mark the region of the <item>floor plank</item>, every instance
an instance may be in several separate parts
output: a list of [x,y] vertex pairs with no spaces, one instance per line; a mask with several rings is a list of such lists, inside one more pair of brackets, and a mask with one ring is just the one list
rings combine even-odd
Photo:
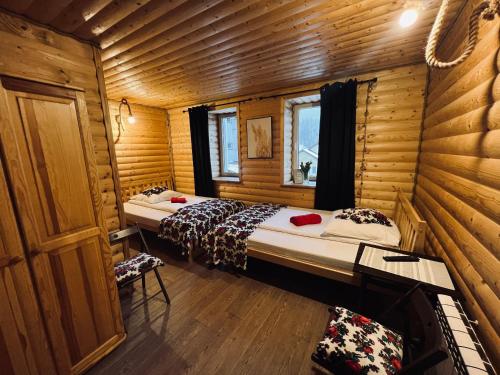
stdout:
[[[167,264],[159,269],[172,301],[170,307],[165,303],[153,272],[147,275],[147,287],[144,294],[139,281],[134,288],[120,290],[122,306],[128,337],[123,344],[88,372],[93,375],[104,374],[260,374],[324,374],[322,370],[311,362],[310,356],[324,329],[328,315],[327,306],[337,304],[356,310],[357,288],[250,258],[247,272],[237,275],[218,269],[208,269],[201,259],[190,265],[174,252],[165,248],[166,244],[150,234],[148,240],[153,254],[162,258]],[[371,295],[367,304],[374,316],[384,305],[380,296]]]

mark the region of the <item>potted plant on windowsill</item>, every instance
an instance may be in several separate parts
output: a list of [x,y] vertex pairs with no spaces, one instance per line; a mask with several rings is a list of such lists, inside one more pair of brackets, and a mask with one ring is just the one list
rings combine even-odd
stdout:
[[305,181],[309,180],[308,179],[308,174],[310,170],[312,163],[313,162],[309,161],[304,164],[304,162],[301,162],[300,164],[300,168],[303,174],[304,180]]

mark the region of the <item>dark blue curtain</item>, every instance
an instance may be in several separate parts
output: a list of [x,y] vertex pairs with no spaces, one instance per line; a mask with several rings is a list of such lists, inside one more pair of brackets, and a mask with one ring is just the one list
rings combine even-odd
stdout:
[[321,110],[319,140],[318,163],[315,197],[315,209],[334,210],[344,208],[354,207],[355,134],[356,124],[356,102],[357,84],[356,80],[350,80],[345,83],[337,82],[331,85],[325,85],[320,89],[321,99]]
[[214,184],[212,177],[210,158],[209,141],[208,116],[209,107],[205,106],[188,108],[190,123],[191,139],[195,186],[195,194],[200,196],[211,197],[215,197],[215,191]]

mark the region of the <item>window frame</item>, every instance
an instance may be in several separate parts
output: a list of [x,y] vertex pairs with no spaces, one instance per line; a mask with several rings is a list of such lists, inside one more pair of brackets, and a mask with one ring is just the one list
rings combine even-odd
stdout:
[[[220,113],[216,114],[217,118],[217,132],[218,136],[219,156],[219,175],[222,177],[240,177],[241,166],[240,163],[239,137],[239,125],[237,112],[229,112],[227,113]],[[224,160],[225,156],[223,150],[223,140],[222,123],[221,119],[228,117],[235,117],[236,121],[237,141],[236,145],[238,157],[238,173],[228,173],[224,171]]]
[[[292,119],[291,123],[292,129],[292,150],[291,148],[292,156],[292,171],[300,168],[299,163],[299,154],[298,141],[299,125],[300,127],[298,116],[300,109],[305,108],[320,107],[320,101],[313,101],[311,102],[296,104],[294,104],[291,109],[292,113]],[[309,181],[309,183],[315,183],[315,181]],[[317,174],[313,177],[317,178]]]

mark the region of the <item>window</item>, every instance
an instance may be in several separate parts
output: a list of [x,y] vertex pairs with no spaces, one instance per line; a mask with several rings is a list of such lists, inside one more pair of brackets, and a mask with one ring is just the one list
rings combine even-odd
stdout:
[[213,179],[219,181],[224,181],[239,182],[239,138],[238,107],[226,107],[209,111],[208,117],[210,160],[212,175]]
[[218,115],[219,152],[220,160],[220,176],[239,176],[239,162],[238,139],[238,125],[237,118],[235,113],[224,113]]
[[319,134],[320,114],[320,109],[319,102],[312,102],[314,103],[297,104],[293,106],[293,122],[292,163],[294,169],[301,169],[301,165],[305,165],[311,162],[307,177],[304,174],[304,180],[315,181],[317,172]]
[[[320,95],[316,93],[312,93],[311,95],[289,98],[283,101],[283,149],[282,163],[283,173],[283,184],[288,185],[300,184],[313,187],[315,186],[317,172],[320,114]],[[310,167],[307,174],[307,178],[301,178],[301,176],[306,177],[300,170],[301,163],[305,165],[310,162]]]

